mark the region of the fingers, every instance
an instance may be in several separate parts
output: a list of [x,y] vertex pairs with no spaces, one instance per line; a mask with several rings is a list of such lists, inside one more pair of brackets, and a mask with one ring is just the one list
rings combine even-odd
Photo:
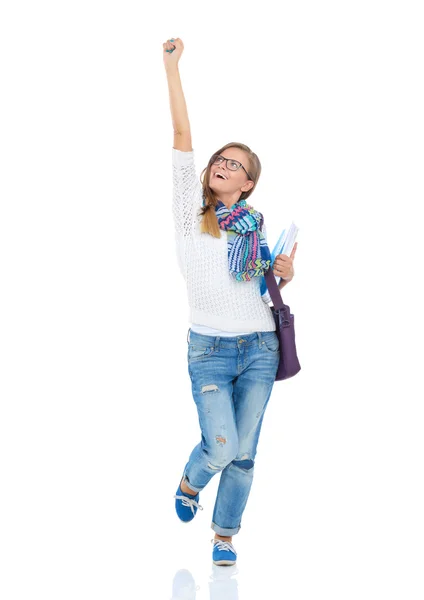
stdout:
[[294,269],[292,268],[290,269],[273,269],[273,272],[276,277],[280,277],[283,279],[292,279],[294,275]]
[[276,258],[275,259],[274,264],[277,264],[281,266],[281,267],[289,265],[291,265],[293,261],[293,259],[283,254],[279,255],[278,254]]
[[282,279],[286,280],[290,280],[292,279],[294,275],[294,271],[289,273],[273,271],[275,276],[275,277],[279,277]]
[[290,259],[291,258],[293,259],[295,255],[297,248],[297,243],[298,245],[297,241],[294,245],[294,246],[290,255]]
[[183,49],[183,44],[180,38],[169,38],[163,45],[164,50],[169,53],[171,53],[177,48],[182,51]]
[[277,255],[272,266],[273,270],[276,277],[280,277],[284,279],[290,279],[294,276],[293,261],[296,252],[297,246],[297,242],[296,242],[290,255],[290,257],[284,254]]
[[280,254],[275,258],[275,262],[279,261],[278,262],[286,264],[288,263],[292,264],[297,248],[297,241],[294,246],[290,255],[290,257],[284,254]]
[[169,39],[163,45],[164,50],[167,52],[172,53],[176,46],[174,37]]
[[290,277],[294,274],[293,265],[293,259],[283,254],[281,254],[276,257],[274,262],[273,267],[274,274],[278,277],[286,278]]

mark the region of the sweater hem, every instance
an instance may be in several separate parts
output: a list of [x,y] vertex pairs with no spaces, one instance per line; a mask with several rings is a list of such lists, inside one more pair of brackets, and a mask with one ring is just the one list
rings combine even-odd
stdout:
[[236,320],[233,318],[229,318],[213,315],[197,310],[191,310],[189,314],[189,322],[214,328],[224,331],[245,333],[248,331],[252,333],[259,331],[276,331],[276,326],[270,311],[270,320],[259,319],[255,320]]

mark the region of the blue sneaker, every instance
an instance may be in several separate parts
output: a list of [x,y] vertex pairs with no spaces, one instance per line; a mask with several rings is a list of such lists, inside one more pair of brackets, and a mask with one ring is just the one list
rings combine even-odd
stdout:
[[237,559],[237,555],[234,547],[231,542],[229,542],[217,539],[212,539],[211,542],[213,542],[213,564],[221,566],[230,565],[234,565]]
[[176,499],[175,506],[177,514],[181,521],[188,522],[192,520],[196,514],[198,508],[203,511],[203,507],[198,504],[199,497],[199,493],[194,496],[187,494],[181,490],[180,484],[174,497]]

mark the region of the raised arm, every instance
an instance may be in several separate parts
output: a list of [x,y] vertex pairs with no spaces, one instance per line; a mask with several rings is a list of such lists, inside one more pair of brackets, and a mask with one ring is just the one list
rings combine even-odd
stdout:
[[[192,235],[193,229],[197,223],[198,212],[202,204],[202,185],[196,169],[195,160],[195,154],[192,148],[190,126],[178,68],[178,62],[183,50],[183,42],[177,37],[173,42],[169,40],[163,44],[163,58],[168,81],[171,112],[174,134],[174,144],[172,151],[173,197],[172,207],[178,243],[177,247],[180,265],[184,274],[187,262],[185,254],[186,250],[186,240]],[[166,52],[172,48],[174,52]]]
[[179,71],[178,67],[178,63],[184,49],[183,41],[179,38],[177,38],[172,41],[169,40],[163,44],[163,58],[167,77],[169,93],[171,114],[174,133],[174,143],[173,147],[178,150],[187,152],[192,151],[192,146],[191,133],[189,119]]

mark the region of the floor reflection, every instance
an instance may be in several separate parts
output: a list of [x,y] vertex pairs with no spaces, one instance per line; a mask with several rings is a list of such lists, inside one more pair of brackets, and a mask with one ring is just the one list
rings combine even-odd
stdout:
[[[208,583],[210,600],[239,600],[237,579],[235,577],[239,572],[236,565],[226,566],[219,566],[212,564],[212,571]],[[196,592],[202,587],[196,584],[194,577],[188,569],[181,569],[176,572],[173,580],[171,600],[196,600]]]
[[195,581],[192,575],[189,570],[185,569],[181,569],[176,572],[173,580],[172,591],[172,596],[171,600],[196,600],[196,591],[200,589],[200,586],[196,586]]
[[212,573],[210,577],[209,584],[210,600],[238,600],[238,585],[237,580],[235,577],[239,572],[236,565],[226,566],[219,566],[212,564]]

